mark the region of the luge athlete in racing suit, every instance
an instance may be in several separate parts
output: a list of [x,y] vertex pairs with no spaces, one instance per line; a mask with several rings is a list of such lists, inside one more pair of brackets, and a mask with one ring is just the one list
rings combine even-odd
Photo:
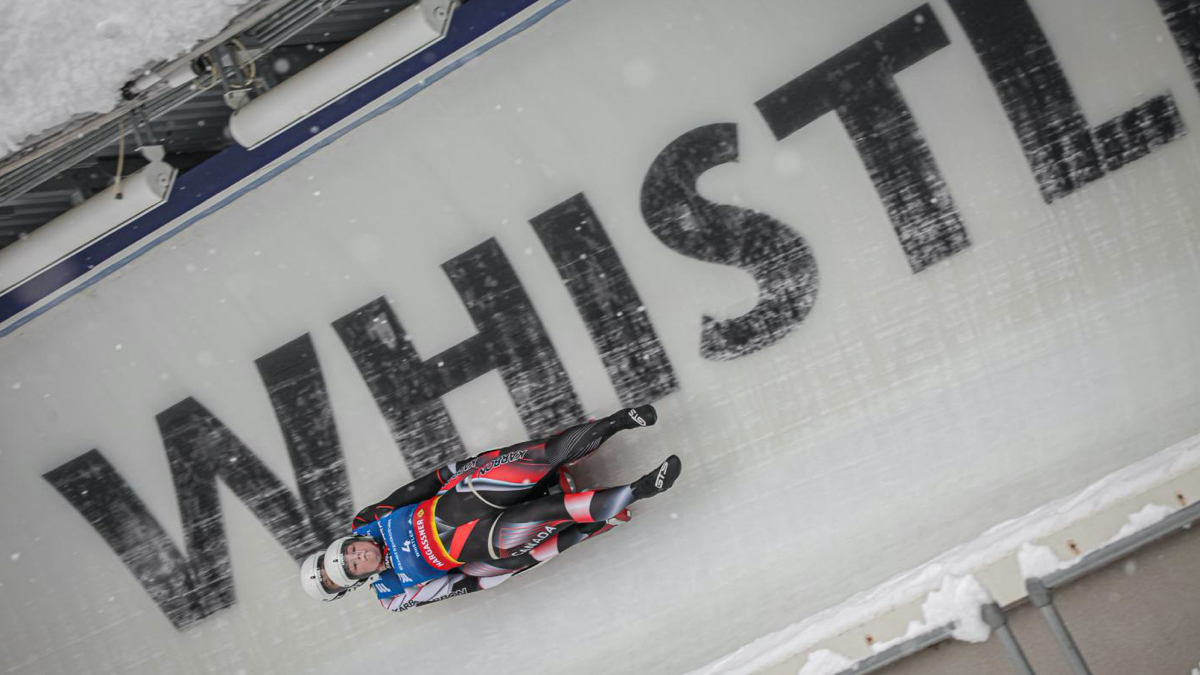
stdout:
[[623,509],[618,515],[603,522],[587,524],[569,524],[554,532],[552,527],[548,528],[552,533],[534,545],[523,561],[505,561],[504,567],[498,567],[485,562],[469,562],[443,576],[403,588],[403,593],[379,598],[381,606],[392,611],[403,611],[410,608],[481,590],[492,588],[514,576],[546,562],[572,546],[603,533],[620,523],[629,521],[631,515],[628,509]]
[[668,489],[680,472],[679,458],[673,456],[636,483],[615,488],[547,495],[548,488],[559,478],[561,468],[588,455],[616,431],[655,424],[656,412],[650,405],[620,411],[602,419],[575,426],[550,439],[527,442],[483,453],[467,461],[451,463],[398,489],[382,501],[364,509],[353,519],[354,535],[336,540],[323,555],[313,554],[302,568],[302,581],[312,597],[334,599],[371,576],[373,588],[386,608],[397,610],[493,586],[628,518],[627,504]]

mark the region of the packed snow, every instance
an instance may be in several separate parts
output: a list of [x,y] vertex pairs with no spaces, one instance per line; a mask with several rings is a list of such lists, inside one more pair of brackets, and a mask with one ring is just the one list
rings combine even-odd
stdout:
[[1160,522],[1179,509],[1157,504],[1148,504],[1140,511],[1130,516],[1128,521],[1108,543],[1111,544]]
[[1073,564],[1078,558],[1063,562],[1048,546],[1037,545],[1027,542],[1022,545],[1018,553],[1018,561],[1023,577],[1028,579],[1045,577],[1050,574]]
[[905,635],[893,641],[874,644],[872,650],[878,653],[904,641],[917,637],[943,626],[952,626],[951,636],[958,640],[969,642],[983,642],[990,636],[990,628],[982,619],[981,608],[992,600],[990,593],[972,575],[959,577],[947,575],[938,590],[928,595],[922,606],[923,621],[910,623]]
[[121,100],[121,87],[153,64],[179,56],[198,42],[219,33],[240,10],[255,0],[93,0],[85,3],[74,0],[6,0],[0,6],[0,158],[12,153],[33,137],[81,116],[112,111]]
[[798,675],[835,675],[853,667],[855,662],[831,650],[823,649],[812,652],[808,658]]

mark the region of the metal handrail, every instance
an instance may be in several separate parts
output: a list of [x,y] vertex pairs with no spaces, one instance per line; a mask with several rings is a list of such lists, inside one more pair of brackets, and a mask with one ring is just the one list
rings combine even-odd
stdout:
[[885,650],[859,661],[849,668],[842,671],[836,675],[866,675],[877,671],[935,645],[949,640],[954,629],[954,624],[946,624],[938,627],[914,637],[898,643]]
[[1077,563],[1068,568],[1041,577],[1040,581],[1048,589],[1058,588],[1092,572],[1096,569],[1107,566],[1147,545],[1173,533],[1179,529],[1185,529],[1200,520],[1200,500],[1173,513],[1157,523],[1109,544],[1086,555]]

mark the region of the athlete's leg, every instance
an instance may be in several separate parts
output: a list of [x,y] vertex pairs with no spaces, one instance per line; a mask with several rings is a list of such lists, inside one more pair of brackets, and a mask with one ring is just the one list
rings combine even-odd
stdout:
[[437,509],[439,521],[446,526],[454,526],[492,514],[497,510],[542,496],[558,478],[557,471],[559,467],[587,456],[617,431],[653,425],[658,417],[652,405],[627,408],[601,419],[574,426],[551,438],[541,441],[531,441],[511,446],[494,454],[489,453],[481,456],[477,465],[440,498]]
[[652,405],[645,405],[640,407],[622,409],[604,418],[572,427],[546,441],[543,456],[545,461],[557,465],[578,461],[592,452],[601,444],[619,430],[636,428],[655,425],[658,414]]
[[539,542],[526,553],[496,560],[469,562],[459,568],[463,574],[479,577],[487,577],[525,571],[530,568],[548,561],[580,542],[594,538],[631,519],[631,513],[625,508],[614,517],[605,522],[568,524]]
[[502,512],[469,524],[471,530],[448,533],[452,541],[456,533],[462,535],[454,545],[454,557],[464,562],[493,561],[529,553],[547,534],[572,523],[602,523],[617,515],[634,501],[650,497],[669,489],[681,471],[681,464],[677,456],[672,455],[658,467],[634,483],[619,487],[546,497],[516,505]]

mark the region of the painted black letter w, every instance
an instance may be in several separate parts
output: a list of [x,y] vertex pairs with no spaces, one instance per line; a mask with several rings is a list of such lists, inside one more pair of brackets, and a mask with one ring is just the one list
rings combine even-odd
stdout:
[[46,473],[45,477],[89,522],[118,555],[177,629],[183,630],[236,602],[229,551],[215,480],[221,479],[297,562],[329,539],[350,517],[352,506],[340,447],[324,382],[309,336],[305,335],[255,361],[285,437],[300,493],[298,499],[228,428],[192,397],[160,413],[157,417],[175,487],[185,535],[186,554],[182,554],[141,500],[100,451],[94,449]]

